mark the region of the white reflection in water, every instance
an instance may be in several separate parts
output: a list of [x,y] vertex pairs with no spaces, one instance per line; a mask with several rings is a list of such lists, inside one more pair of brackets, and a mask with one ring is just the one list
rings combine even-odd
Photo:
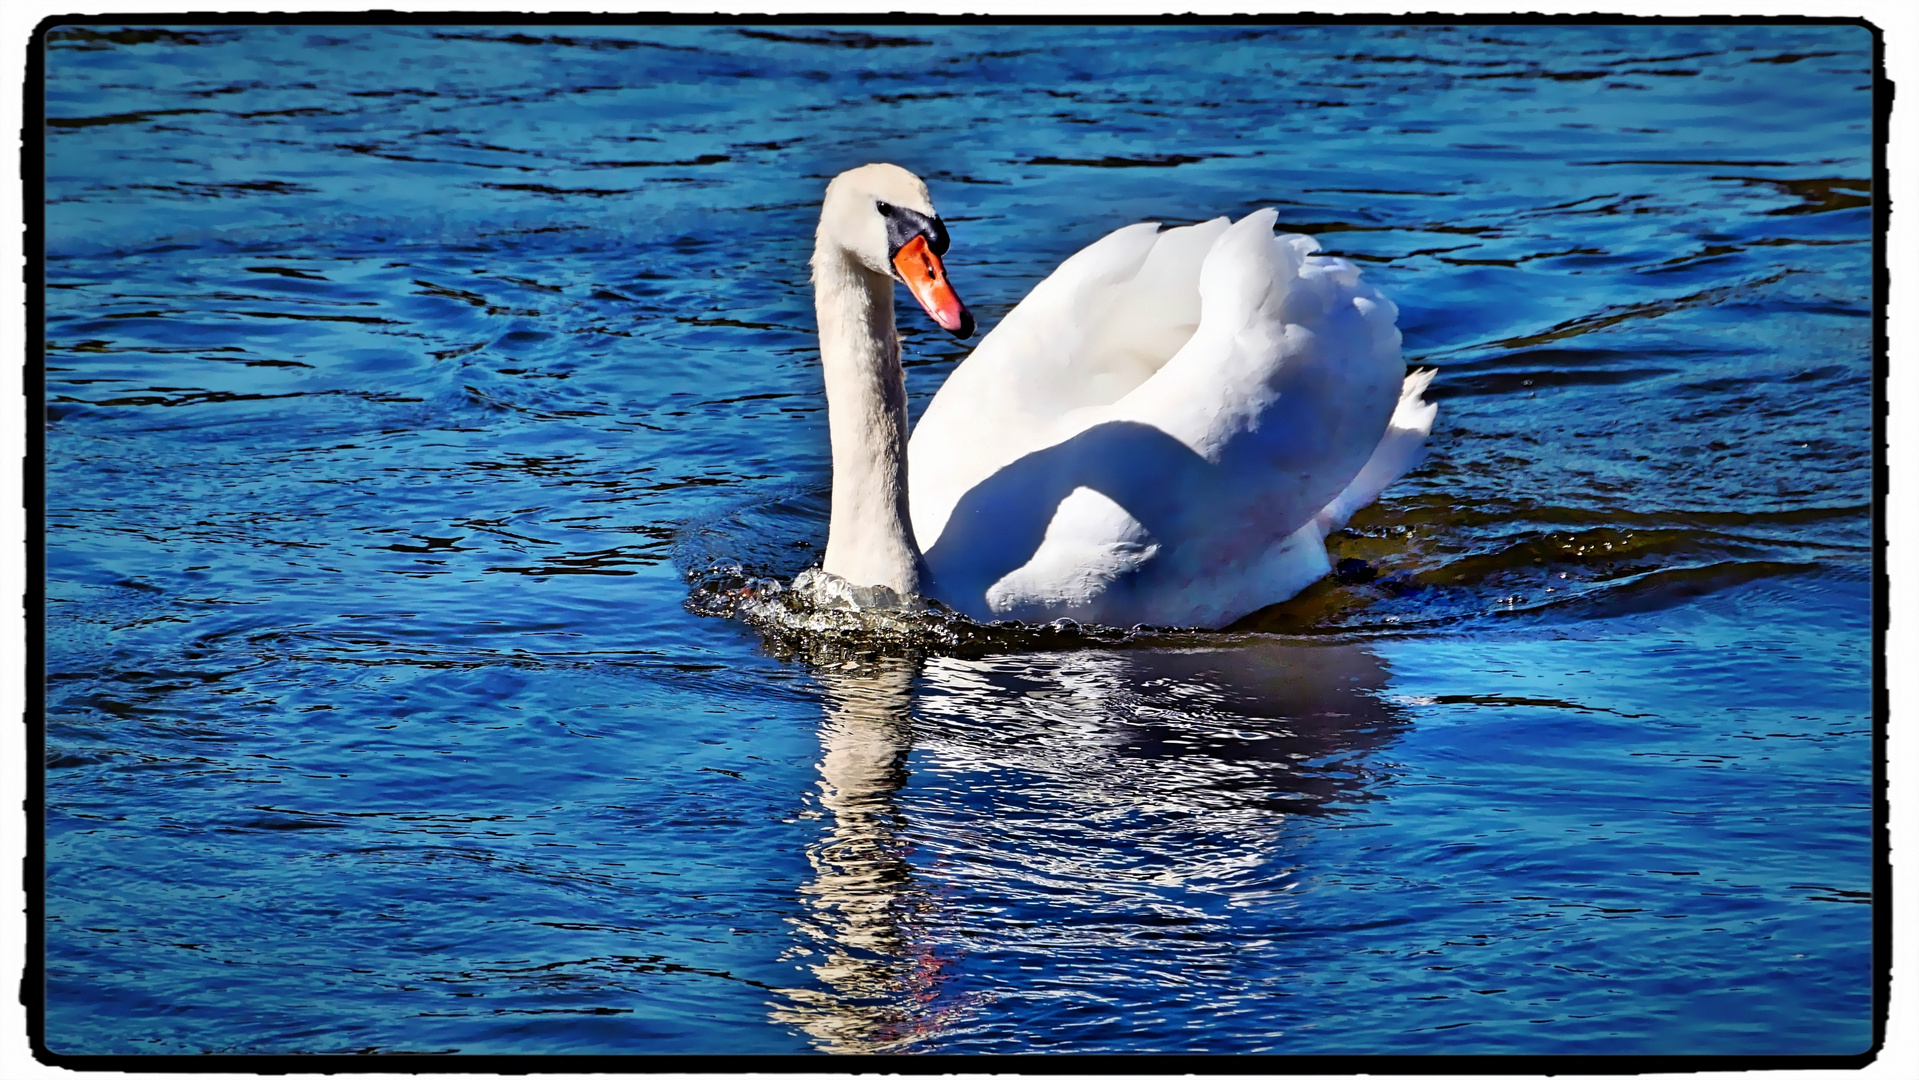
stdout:
[[[803,1030],[829,1053],[904,1049],[963,1022],[977,1004],[1032,988],[984,985],[956,993],[945,971],[967,953],[1036,954],[1051,966],[1077,962],[1076,981],[1188,978],[1180,963],[1223,974],[1216,950],[1231,948],[1235,910],[1284,903],[1299,874],[1287,857],[1287,823],[1364,802],[1378,770],[1366,760],[1405,723],[1381,693],[1389,676],[1377,657],[1364,647],[1259,640],[1226,648],[1034,654],[996,657],[869,660],[816,672],[823,694],[820,802],[832,825],[807,853],[814,877],[802,890],[801,950],[819,985],[787,991],[772,1015]],[[1141,968],[1141,942],[1172,952],[1163,965]],[[921,776],[907,794],[909,751]]]
[[821,724],[820,804],[833,820],[826,835],[806,850],[815,878],[801,890],[809,916],[798,924],[812,942],[812,972],[827,989],[782,989],[793,1003],[774,1007],[773,1017],[806,1030],[824,1050],[841,1052],[904,1046],[924,1034],[913,1007],[923,996],[910,985],[915,970],[906,916],[911,903],[909,869],[901,849],[903,821],[895,797],[907,779],[906,760],[911,741],[910,715],[919,661],[888,657],[854,670],[819,671],[825,714]]

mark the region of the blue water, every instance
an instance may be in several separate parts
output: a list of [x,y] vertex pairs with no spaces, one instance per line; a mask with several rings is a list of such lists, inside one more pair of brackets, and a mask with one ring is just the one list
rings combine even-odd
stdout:
[[[1871,92],[1867,33],[1825,26],[778,27],[84,27],[52,34],[47,55],[46,1044],[62,1054],[1061,1052],[1853,1054],[1871,1043]],[[1396,299],[1409,361],[1439,368],[1431,457],[1330,543],[1379,571],[1370,583],[1325,582],[1220,634],[1011,638],[943,656],[769,642],[707,601],[735,573],[792,576],[822,551],[829,458],[805,264],[824,180],[873,159],[922,174],[953,234],[947,269],[987,329],[1061,258],[1117,226],[1277,208]],[[915,411],[965,352],[905,301],[900,312]]]

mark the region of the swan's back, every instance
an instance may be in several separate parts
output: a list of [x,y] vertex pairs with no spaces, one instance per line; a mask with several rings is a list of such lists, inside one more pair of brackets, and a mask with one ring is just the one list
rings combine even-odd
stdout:
[[[1229,226],[1225,218],[1163,231],[1151,223],[1123,227],[1073,256],[1033,290],[949,377],[914,431],[908,453],[913,525],[938,597],[974,618],[1071,616],[1100,622],[1214,625],[1288,596],[1324,571],[1324,547],[1288,539],[1313,523],[1348,487],[1380,444],[1404,378],[1393,308],[1343,260],[1320,257],[1310,237],[1272,235],[1273,211],[1265,209]],[[1276,572],[1274,551],[1314,546],[1316,563],[1293,556]]]

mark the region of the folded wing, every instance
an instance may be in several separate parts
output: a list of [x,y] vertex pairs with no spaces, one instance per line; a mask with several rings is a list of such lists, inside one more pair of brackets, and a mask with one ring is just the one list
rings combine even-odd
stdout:
[[1342,260],[1322,257],[1310,237],[1272,235],[1273,211],[1266,209],[1230,225],[1223,219],[1162,231],[1147,223],[1118,230],[1068,260],[997,326],[940,390],[912,436],[909,469],[913,523],[937,597],[974,618],[1073,618],[1110,623],[1217,625],[1285,598],[1326,571],[1322,536],[1412,464],[1432,418],[1413,388],[1409,399],[1428,414],[1388,430],[1405,381],[1393,306]]

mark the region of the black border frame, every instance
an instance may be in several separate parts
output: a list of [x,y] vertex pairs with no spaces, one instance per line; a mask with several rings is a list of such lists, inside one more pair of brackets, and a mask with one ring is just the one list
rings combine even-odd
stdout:
[[[1886,258],[1891,198],[1886,154],[1894,87],[1886,72],[1884,30],[1865,17],[1784,15],[1661,16],[1589,14],[1343,14],[1064,16],[785,13],[779,14],[386,12],[203,13],[46,16],[27,43],[21,137],[26,353],[23,371],[26,443],[22,491],[27,516],[25,618],[26,827],[26,961],[20,988],[33,1058],[43,1065],[81,1071],[204,1073],[570,1073],[603,1072],[775,1073],[1290,1074],[1620,1074],[1770,1069],[1864,1069],[1885,1049],[1892,975],[1893,878],[1890,857],[1887,752],[1889,701],[1885,636],[1890,620],[1886,525],[1890,275]],[[1200,1055],[1043,1053],[996,1055],[549,1055],[380,1054],[372,1055],[65,1055],[45,1043],[44,815],[45,801],[45,348],[45,56],[48,33],[65,26],[454,25],[534,26],[683,25],[921,26],[936,25],[1132,25],[1144,23],[1176,25],[1854,25],[1871,34],[1873,63],[1874,375],[1872,424],[1873,684],[1873,1035],[1871,1047],[1857,1055]]]

